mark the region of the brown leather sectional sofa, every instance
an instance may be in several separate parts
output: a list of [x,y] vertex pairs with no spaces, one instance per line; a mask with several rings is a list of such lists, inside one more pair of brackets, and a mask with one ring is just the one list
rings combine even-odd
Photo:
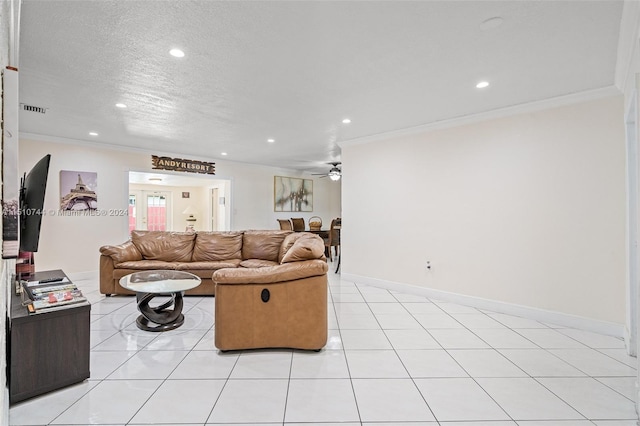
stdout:
[[215,346],[222,350],[279,347],[319,350],[327,343],[327,266],[323,239],[310,233],[274,230],[257,231],[251,230],[236,232],[198,232],[194,233],[151,231],[132,231],[131,240],[116,246],[104,246],[100,248],[100,292],[106,295],[135,294],[119,285],[120,277],[142,270],[173,269],[189,272],[202,278],[201,285],[185,293],[193,295],[215,295]]
[[[107,295],[131,295],[135,293],[121,287],[118,282],[123,276],[143,270],[182,270],[196,275],[202,279],[201,285],[185,293],[192,295],[215,295],[215,287],[212,277],[215,271],[226,268],[238,269],[238,273],[251,274],[256,268],[271,267],[273,281],[287,280],[290,268],[284,265],[291,262],[306,262],[299,265],[298,275],[317,275],[326,263],[323,240],[310,233],[295,233],[291,231],[271,230],[260,230],[221,232],[174,232],[133,230],[129,241],[119,245],[107,245],[100,248],[100,293]],[[308,251],[287,253],[299,238],[311,239],[321,246],[321,253]]]

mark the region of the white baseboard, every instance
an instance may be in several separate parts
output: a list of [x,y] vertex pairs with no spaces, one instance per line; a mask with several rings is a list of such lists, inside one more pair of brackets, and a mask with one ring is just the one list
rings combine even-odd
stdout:
[[[636,404],[635,402],[636,412],[640,418],[640,390],[638,380],[636,380],[635,385],[635,392],[636,400],[635,398]],[[640,423],[640,422],[638,423],[639,425]]]
[[625,338],[625,325],[614,323],[553,311],[482,298],[443,291],[410,284],[395,282],[342,272],[340,279],[369,285],[440,300],[469,306],[490,311],[522,317],[542,322],[621,338]]

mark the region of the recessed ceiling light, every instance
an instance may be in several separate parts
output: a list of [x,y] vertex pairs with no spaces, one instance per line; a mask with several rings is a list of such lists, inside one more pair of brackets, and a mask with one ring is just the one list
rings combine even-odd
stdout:
[[268,141],[266,142],[270,143],[274,143],[275,141],[275,140],[271,138],[266,140]]
[[482,81],[476,84],[476,88],[485,88],[489,86],[489,82],[485,81]]
[[169,53],[173,56],[179,58],[181,58],[185,56],[185,54],[182,50],[175,48],[173,49],[171,49]]
[[89,132],[89,135],[94,136],[98,136],[98,133],[96,132]]
[[126,108],[128,107],[124,104],[122,103],[119,103],[115,104],[116,107],[121,108]]
[[351,123],[351,119],[347,118],[343,119],[342,122],[343,124],[347,124]]
[[229,155],[225,152],[222,152],[221,154],[222,156],[226,156]]

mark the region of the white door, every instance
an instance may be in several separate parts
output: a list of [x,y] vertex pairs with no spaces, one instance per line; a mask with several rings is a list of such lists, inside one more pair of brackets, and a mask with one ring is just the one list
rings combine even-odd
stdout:
[[211,215],[211,230],[216,231],[218,230],[219,203],[218,200],[218,188],[212,188],[210,193]]
[[171,222],[171,192],[165,191],[133,191],[129,196],[129,231],[134,229],[145,230],[155,230],[162,231],[171,230],[170,224]]

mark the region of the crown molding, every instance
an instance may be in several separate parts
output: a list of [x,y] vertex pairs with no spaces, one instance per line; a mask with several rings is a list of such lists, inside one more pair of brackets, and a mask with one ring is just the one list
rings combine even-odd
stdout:
[[614,81],[615,86],[625,93],[629,80],[634,74],[633,70],[634,64],[638,59],[635,55],[637,55],[638,41],[640,25],[640,2],[636,1],[624,1],[619,33],[616,62]]
[[[20,132],[19,135],[20,139],[26,139],[30,140],[80,146],[87,148],[93,148],[104,149],[114,151],[119,151],[139,153],[150,154],[148,149],[139,148],[123,145],[116,145],[107,143],[78,139],[61,137],[36,133]],[[186,155],[183,153],[180,154],[171,152],[160,152],[160,154],[169,156],[172,155]]]
[[253,163],[242,162],[214,157],[208,157],[197,154],[193,154],[182,152],[177,152],[157,150],[152,150],[145,148],[140,148],[123,145],[118,145],[100,142],[54,136],[35,133],[19,132],[19,139],[23,139],[69,145],[79,146],[85,148],[103,149],[112,151],[136,153],[150,156],[152,152],[157,155],[161,156],[178,157],[191,156],[198,160],[205,161],[216,162],[216,164],[239,164],[246,165],[271,171],[274,173],[295,173],[312,176],[310,172],[303,171],[282,167]]
[[403,129],[390,132],[381,133],[364,137],[347,140],[337,143],[341,148],[349,146],[371,143],[390,139],[415,135],[448,128],[452,128],[515,115],[528,113],[580,103],[623,94],[618,87],[612,85],[605,87],[522,104],[497,109],[485,112],[458,117]]

